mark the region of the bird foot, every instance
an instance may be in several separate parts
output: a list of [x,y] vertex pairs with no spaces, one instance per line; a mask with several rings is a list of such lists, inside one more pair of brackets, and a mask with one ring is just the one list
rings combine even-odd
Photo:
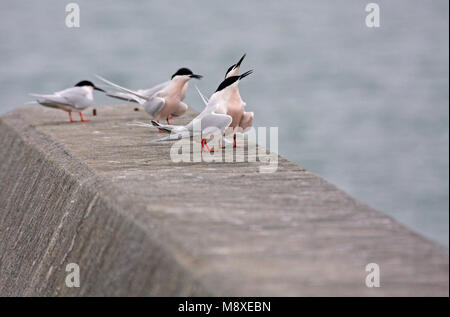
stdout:
[[68,112],[69,118],[70,123],[73,123],[77,121],[73,120],[71,113],[72,112]]
[[206,139],[202,139],[202,143],[201,141],[202,146],[202,150],[203,152],[212,153],[214,152],[214,149],[212,149],[208,146],[207,141]]
[[80,120],[82,122],[89,122],[89,120],[84,119],[81,112],[79,112]]

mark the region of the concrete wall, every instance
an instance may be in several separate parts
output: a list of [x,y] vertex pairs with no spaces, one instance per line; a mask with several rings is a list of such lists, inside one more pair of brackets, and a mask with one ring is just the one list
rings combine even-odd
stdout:
[[[0,117],[0,296],[80,296],[139,295],[328,296],[402,296],[431,295],[448,296],[448,250],[437,245],[412,232],[385,215],[359,202],[317,176],[299,166],[280,157],[277,172],[272,174],[257,173],[261,163],[173,163],[169,156],[169,144],[149,144],[148,140],[161,136],[157,131],[128,125],[132,120],[149,121],[144,112],[133,112],[134,106],[126,105],[120,107],[100,107],[90,123],[67,123],[65,113],[40,107],[22,108]],[[381,288],[365,287],[365,265],[372,262],[378,263],[381,269]],[[80,288],[68,288],[65,284],[67,263],[78,263],[81,273]],[[184,122],[194,115],[192,111],[177,122]]]

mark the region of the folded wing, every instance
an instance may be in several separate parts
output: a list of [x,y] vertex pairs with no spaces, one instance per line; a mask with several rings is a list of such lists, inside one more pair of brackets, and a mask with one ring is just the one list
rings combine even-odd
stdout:
[[92,101],[86,97],[86,91],[79,87],[75,87],[60,91],[53,94],[30,94],[30,95],[38,98],[37,101],[41,104],[51,107],[69,107],[82,110],[92,105]]

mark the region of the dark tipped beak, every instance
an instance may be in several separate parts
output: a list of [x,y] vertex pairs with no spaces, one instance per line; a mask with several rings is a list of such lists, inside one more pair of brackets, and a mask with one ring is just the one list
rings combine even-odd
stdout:
[[253,70],[250,70],[246,72],[239,76],[239,79],[241,79],[253,73]]
[[199,79],[200,79],[204,76],[196,74],[193,74],[189,76],[192,78]]
[[239,68],[246,55],[245,53],[240,59],[236,65],[235,68]]
[[106,91],[100,88],[96,87],[94,87],[94,90],[97,90],[102,92],[106,92]]

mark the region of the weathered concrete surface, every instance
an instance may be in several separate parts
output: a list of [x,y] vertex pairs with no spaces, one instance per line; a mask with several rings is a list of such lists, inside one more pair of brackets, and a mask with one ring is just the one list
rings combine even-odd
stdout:
[[[192,295],[355,296],[408,296],[429,295],[448,296],[448,251],[401,226],[390,218],[355,200],[321,178],[280,157],[277,173],[263,174],[256,172],[261,163],[171,163],[168,144],[148,144],[149,140],[162,135],[152,130],[128,125],[134,119],[149,121],[144,112],[134,112],[132,104],[120,107],[100,107],[98,116],[89,123],[68,124],[65,113],[39,107],[20,109],[2,116],[0,125],[0,296],[155,295]],[[381,269],[381,287],[369,289],[365,285],[365,265],[371,262],[377,262]],[[81,271],[81,288],[65,287],[66,265],[72,262],[78,263]],[[189,120],[187,116],[177,120],[183,122]]]

